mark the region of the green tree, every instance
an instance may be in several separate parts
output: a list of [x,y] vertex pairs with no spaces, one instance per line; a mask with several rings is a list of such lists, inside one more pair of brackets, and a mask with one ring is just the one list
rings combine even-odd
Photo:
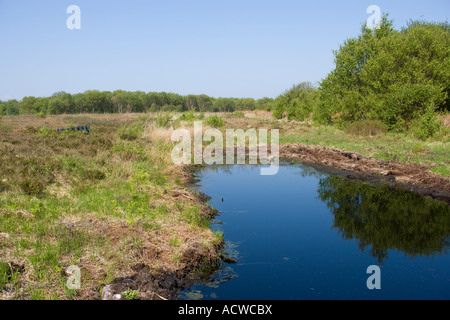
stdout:
[[275,118],[281,118],[285,111],[289,120],[297,120],[301,121],[308,117],[313,111],[316,103],[317,97],[317,90],[311,83],[307,82],[302,82],[302,83],[295,85],[290,89],[286,91],[280,96],[276,100],[272,108]]
[[22,99],[19,104],[19,110],[20,114],[34,114],[38,112],[35,106],[36,100],[37,99],[33,96],[27,96]]
[[197,97],[198,109],[198,111],[202,112],[211,111],[212,109],[213,103],[213,99],[210,97],[204,94],[202,94]]
[[161,106],[165,106],[170,105],[169,98],[168,99],[168,94],[165,92],[161,92],[159,93],[158,94],[158,95],[160,103]]
[[73,110],[72,113],[84,113],[89,112],[86,107],[85,101],[85,97],[83,93],[80,93],[72,95],[73,106]]
[[48,112],[48,107],[49,101],[50,99],[46,97],[40,97],[36,99],[35,105],[35,109],[36,109],[38,113],[47,114]]
[[13,99],[5,102],[1,102],[1,106],[3,115],[19,115],[20,112],[19,103],[17,100]]
[[126,101],[126,92],[122,90],[117,90],[112,93],[112,95],[111,102],[113,106],[113,112],[116,113],[122,113],[125,111]]
[[86,112],[95,113],[101,113],[112,112],[113,106],[111,101],[108,97],[106,92],[102,92],[95,90],[89,90],[84,92],[84,98],[85,102],[84,103]]
[[175,93],[168,93],[167,96],[167,101],[169,105],[178,106],[183,106],[185,103],[185,97]]
[[435,105],[437,109],[448,110],[450,85],[450,29],[448,23],[410,22],[407,27],[399,31],[394,30],[391,22],[386,14],[382,20],[380,29],[371,30],[364,24],[359,37],[346,40],[335,53],[335,68],[320,84],[319,102],[315,111],[315,119],[323,123],[331,123],[335,118],[343,121],[380,120],[391,129],[410,122],[424,113],[428,105]]
[[272,98],[265,97],[261,99],[258,99],[256,102],[256,109],[261,110],[265,110],[269,111],[272,110],[272,106],[274,102],[274,99]]
[[74,112],[74,108],[71,94],[64,92],[56,92],[50,97],[48,101],[47,112],[49,114],[57,114],[72,113]]
[[273,115],[276,119],[281,119],[286,109],[286,105],[284,99],[285,98],[281,95],[282,96],[277,97],[274,102],[272,107]]
[[156,92],[148,92],[147,95],[146,104],[150,107],[156,109],[151,111],[155,111],[153,112],[159,111],[160,107],[164,105],[158,93]]
[[143,112],[145,111],[144,107],[146,96],[146,94],[142,92],[125,92],[123,95],[123,102],[125,106],[125,111],[129,113],[132,112],[137,112],[135,113]]
[[250,98],[243,98],[245,99],[240,99],[240,108],[238,109],[243,110],[251,111],[254,110],[256,107],[256,102],[254,99]]
[[294,86],[288,91],[284,95],[284,102],[286,106],[287,115],[289,120],[297,120],[301,121],[309,117],[310,113],[312,113],[316,103],[317,94],[317,90],[311,83],[307,82],[303,82]]
[[235,101],[231,98],[219,98],[215,100],[212,107],[214,112],[234,112],[236,108]]
[[321,200],[326,203],[334,216],[333,228],[337,229],[345,240],[356,239],[362,252],[369,248],[370,254],[378,259],[379,263],[388,258],[388,250],[397,250],[413,257],[422,256],[432,256],[446,252],[449,245],[450,223],[450,207],[445,203],[431,199],[403,190],[391,190],[387,187],[380,186],[376,188],[355,182],[350,182],[346,179],[336,176],[320,179],[318,193]]
[[182,111],[191,110],[195,111],[199,109],[198,108],[197,96],[193,95],[188,95],[185,99],[185,107]]

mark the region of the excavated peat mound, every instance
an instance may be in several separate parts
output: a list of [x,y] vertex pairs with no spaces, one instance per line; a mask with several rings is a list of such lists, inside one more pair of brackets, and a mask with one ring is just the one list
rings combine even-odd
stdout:
[[376,159],[352,152],[348,152],[337,149],[327,147],[307,145],[298,143],[280,145],[280,157],[308,164],[319,169],[330,173],[343,174],[352,179],[359,179],[369,181],[386,183],[393,187],[401,189],[407,189],[413,192],[445,202],[450,205],[450,179],[431,172],[426,166],[413,163],[400,163],[393,161],[387,161]]

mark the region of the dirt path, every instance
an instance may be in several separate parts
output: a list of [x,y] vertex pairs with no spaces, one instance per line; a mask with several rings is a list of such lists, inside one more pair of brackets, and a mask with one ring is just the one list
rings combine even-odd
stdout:
[[395,187],[408,189],[414,192],[440,200],[450,204],[450,179],[431,172],[425,166],[412,163],[400,163],[380,160],[364,156],[360,154],[326,147],[306,145],[299,143],[280,145],[280,157],[289,159],[296,160],[316,166],[320,166],[329,171],[334,171],[339,170],[344,172],[347,176],[360,179],[386,182]]

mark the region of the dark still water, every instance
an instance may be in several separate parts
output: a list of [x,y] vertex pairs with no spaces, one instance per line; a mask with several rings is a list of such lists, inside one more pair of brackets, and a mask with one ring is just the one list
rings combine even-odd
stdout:
[[[450,299],[450,210],[448,205],[407,192],[390,190],[385,187],[376,187],[335,176],[321,173],[307,166],[297,164],[280,167],[279,173],[274,176],[260,176],[260,167],[247,165],[207,167],[199,172],[199,189],[211,197],[210,203],[221,212],[211,229],[223,231],[228,255],[239,261],[234,264],[225,264],[204,282],[195,284],[179,294],[179,299],[259,300],[320,299]],[[381,289],[369,290],[367,286],[368,275],[367,268],[372,265],[379,266]]]

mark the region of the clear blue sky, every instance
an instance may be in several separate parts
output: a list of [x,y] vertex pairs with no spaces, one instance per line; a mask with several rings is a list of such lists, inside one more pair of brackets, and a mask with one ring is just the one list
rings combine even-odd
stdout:
[[[376,4],[394,20],[396,28],[404,27],[409,19],[423,19],[431,21],[448,21],[450,4],[448,0],[409,1],[399,0],[382,1],[376,0],[320,0],[316,1],[290,0],[157,0],[150,1],[130,0],[126,1],[102,0],[0,0],[0,100],[20,99],[24,96],[48,96],[58,91],[76,93],[91,89],[114,91],[120,89],[131,91],[163,91],[184,94],[205,94],[216,97],[275,97],[294,84],[304,81],[317,83],[333,69],[333,52],[345,39],[359,35],[361,25],[370,15],[365,12],[369,5]],[[81,30],[70,30],[66,27],[67,7],[73,4],[81,8]]]

